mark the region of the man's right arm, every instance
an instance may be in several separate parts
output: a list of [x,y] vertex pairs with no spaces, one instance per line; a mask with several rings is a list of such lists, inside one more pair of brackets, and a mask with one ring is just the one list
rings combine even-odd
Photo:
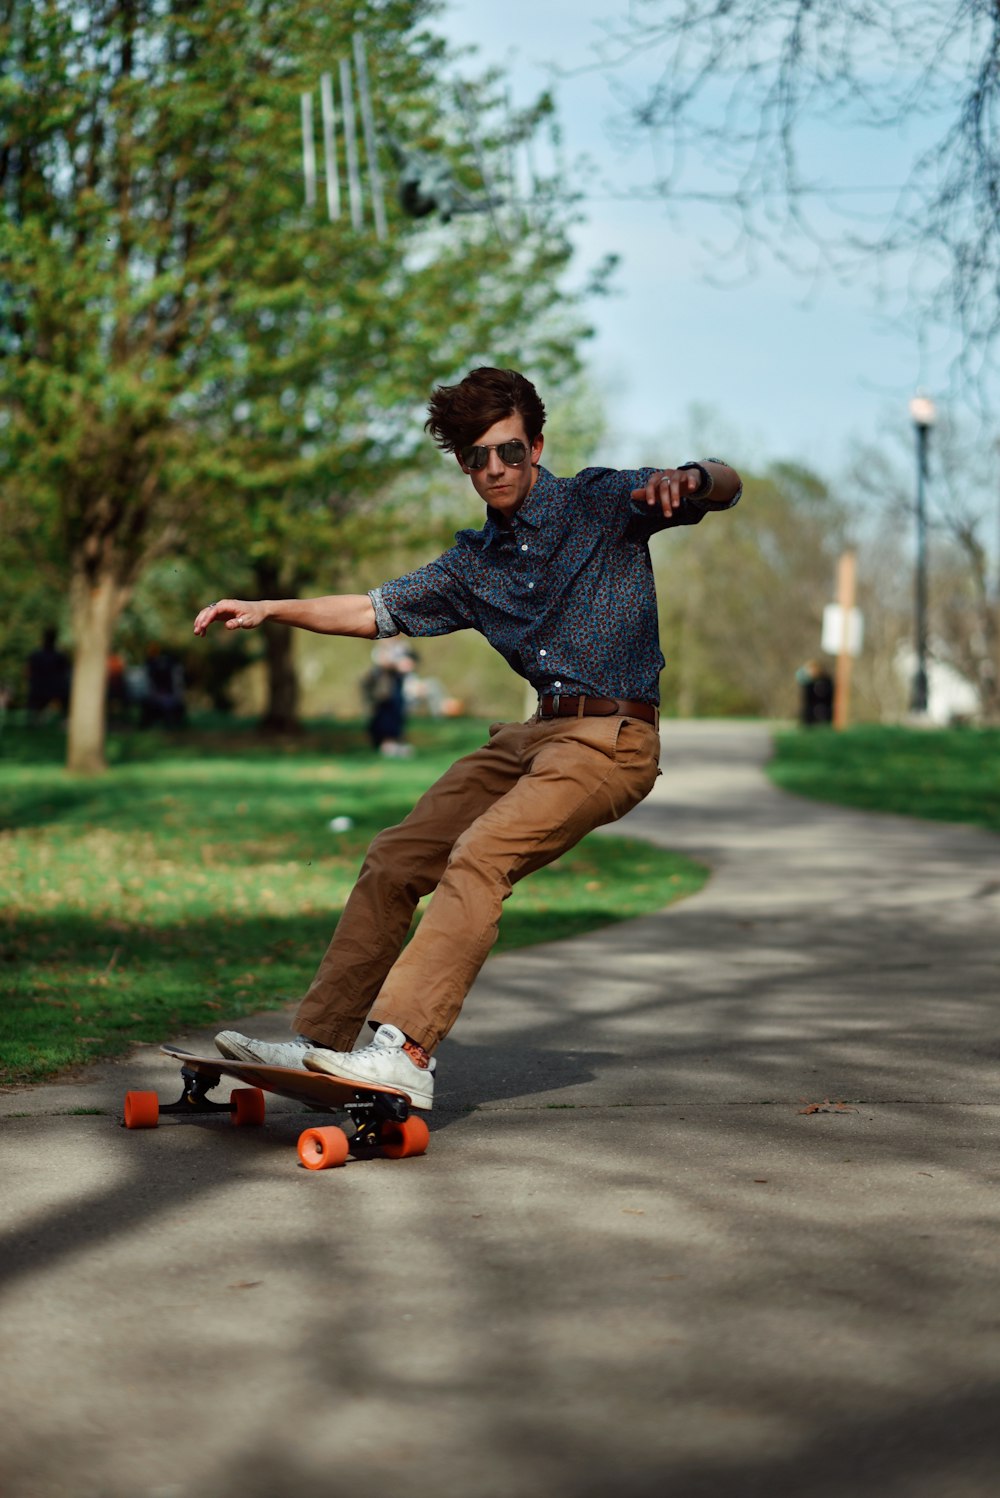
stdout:
[[221,620],[227,630],[252,629],[269,620],[308,630],[317,633],[375,639],[378,633],[375,611],[370,596],[343,594],[307,599],[266,600],[254,601],[223,599],[201,610],[194,621],[194,634],[203,636],[214,621]]

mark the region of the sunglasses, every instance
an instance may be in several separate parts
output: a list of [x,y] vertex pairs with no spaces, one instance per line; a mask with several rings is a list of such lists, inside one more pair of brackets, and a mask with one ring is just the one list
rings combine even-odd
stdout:
[[469,471],[479,471],[487,466],[490,450],[495,450],[503,463],[507,466],[517,466],[523,463],[527,455],[527,447],[519,439],[496,444],[469,446],[461,451],[460,456],[464,467]]

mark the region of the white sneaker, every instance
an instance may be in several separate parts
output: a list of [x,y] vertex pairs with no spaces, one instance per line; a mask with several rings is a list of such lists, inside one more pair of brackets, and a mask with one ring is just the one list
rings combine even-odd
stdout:
[[253,1062],[304,1069],[304,1058],[315,1044],[302,1035],[289,1042],[272,1043],[251,1038],[234,1031],[228,1030],[219,1033],[215,1038],[216,1047],[224,1057],[240,1061]]
[[376,1031],[373,1041],[362,1049],[352,1052],[339,1052],[322,1048],[309,1048],[304,1058],[305,1069],[329,1074],[351,1081],[397,1088],[406,1094],[414,1106],[428,1111],[432,1109],[436,1063],[433,1058],[426,1069],[418,1066],[405,1051],[406,1037],[395,1025],[383,1024]]

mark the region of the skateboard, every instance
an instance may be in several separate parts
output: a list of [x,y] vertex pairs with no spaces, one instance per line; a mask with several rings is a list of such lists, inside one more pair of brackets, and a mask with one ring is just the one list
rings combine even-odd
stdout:
[[[298,1159],[307,1169],[327,1169],[344,1163],[350,1151],[376,1150],[393,1159],[425,1153],[430,1135],[424,1120],[411,1114],[411,1099],[401,1090],[288,1067],[231,1060],[220,1055],[199,1056],[172,1045],[162,1045],[163,1053],[181,1062],[182,1095],[175,1103],[161,1104],[155,1091],[132,1091],[126,1094],[123,1123],[128,1129],[155,1128],[161,1116],[225,1111],[238,1127],[264,1123],[266,1091],[318,1110],[346,1113],[354,1127],[351,1135],[335,1124],[304,1130],[298,1141]],[[206,1096],[225,1076],[246,1084],[232,1091],[229,1102],[217,1102]]]

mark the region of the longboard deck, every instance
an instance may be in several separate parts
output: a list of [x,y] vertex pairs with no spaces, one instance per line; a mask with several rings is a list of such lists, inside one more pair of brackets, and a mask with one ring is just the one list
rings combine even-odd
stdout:
[[[362,1154],[373,1149],[390,1158],[400,1159],[425,1153],[430,1136],[425,1120],[411,1113],[411,1099],[402,1089],[354,1081],[293,1068],[232,1060],[221,1055],[203,1056],[170,1044],[161,1046],[161,1051],[182,1064],[183,1092],[178,1100],[164,1105],[155,1091],[128,1091],[122,1121],[127,1129],[156,1129],[162,1116],[228,1113],[235,1125],[261,1125],[265,1116],[263,1093],[268,1092],[323,1110],[345,1112],[354,1128],[352,1135],[338,1125],[307,1128],[299,1137],[297,1149],[300,1163],[310,1170],[324,1170],[345,1163],[349,1153]],[[225,1075],[249,1085],[233,1090],[228,1103],[207,1098]]]
[[342,1109],[360,1098],[381,1096],[402,1098],[412,1106],[409,1096],[401,1089],[380,1085],[363,1083],[295,1068],[233,1060],[219,1054],[208,1056],[194,1054],[176,1046],[165,1044],[160,1050],[196,1072],[221,1074],[274,1094],[319,1108]]

